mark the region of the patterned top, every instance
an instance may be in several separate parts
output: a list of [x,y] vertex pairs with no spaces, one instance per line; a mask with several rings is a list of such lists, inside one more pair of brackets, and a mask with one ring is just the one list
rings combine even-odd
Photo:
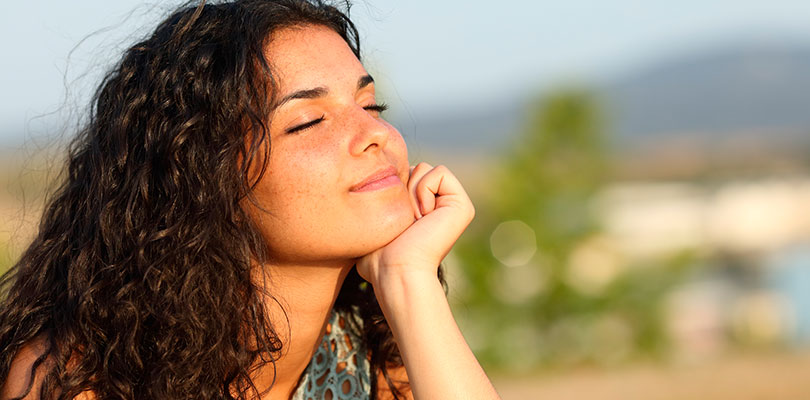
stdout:
[[331,399],[335,400],[358,399],[369,400],[370,386],[369,362],[366,356],[367,351],[362,340],[351,332],[347,325],[346,316],[333,310],[326,328],[326,333],[301,378],[298,387],[291,397],[292,400],[312,400]]

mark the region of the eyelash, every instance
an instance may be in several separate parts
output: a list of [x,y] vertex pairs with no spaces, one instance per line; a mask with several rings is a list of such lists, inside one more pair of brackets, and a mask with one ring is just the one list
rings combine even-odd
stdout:
[[364,109],[370,111],[374,111],[378,113],[381,113],[387,110],[388,110],[388,105],[384,103],[377,103],[379,104],[374,104],[364,107]]
[[322,116],[318,118],[302,124],[300,125],[295,126],[287,130],[288,135],[289,134],[296,133],[307,129],[323,121],[324,120],[324,116],[322,114]]
[[[296,133],[307,129],[312,127],[317,124],[321,122],[326,118],[323,115],[318,118],[302,124],[295,126],[287,130],[288,134]],[[378,114],[383,112],[388,109],[388,105],[384,103],[380,103],[378,104],[373,104],[362,108],[366,109],[364,110],[377,112]]]

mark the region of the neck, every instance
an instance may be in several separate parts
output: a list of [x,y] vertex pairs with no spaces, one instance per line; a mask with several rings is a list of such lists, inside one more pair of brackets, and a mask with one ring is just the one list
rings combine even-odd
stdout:
[[289,398],[321,340],[333,306],[344,281],[353,264],[352,262],[336,262],[327,264],[312,265],[272,264],[260,268],[259,281],[270,295],[264,303],[274,330],[283,343],[282,352],[274,368],[272,364],[266,366],[259,371],[256,381],[259,387],[268,387],[276,376],[268,398]]

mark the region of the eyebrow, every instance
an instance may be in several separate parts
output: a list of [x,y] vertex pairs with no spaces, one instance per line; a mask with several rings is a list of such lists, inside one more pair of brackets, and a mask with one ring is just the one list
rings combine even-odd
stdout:
[[[290,101],[296,99],[313,99],[323,97],[327,95],[329,91],[327,87],[316,87],[316,88],[300,90],[287,95],[278,102],[274,108],[278,108]],[[357,86],[358,91],[366,87],[374,82],[374,78],[369,75],[364,75],[358,79]]]
[[360,78],[359,79],[357,85],[357,90],[363,89],[365,87],[373,83],[374,83],[374,78],[369,75],[365,75]]

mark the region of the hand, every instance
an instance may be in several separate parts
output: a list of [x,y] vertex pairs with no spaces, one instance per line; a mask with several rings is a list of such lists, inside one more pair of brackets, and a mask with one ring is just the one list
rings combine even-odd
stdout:
[[416,221],[389,244],[359,259],[357,263],[358,273],[376,288],[388,278],[421,275],[436,279],[436,270],[453,245],[472,220],[475,210],[469,198],[457,178],[444,166],[433,167],[425,163],[421,163],[411,168],[407,187],[410,194]]
[[498,395],[464,339],[455,322],[444,292],[437,278],[436,269],[474,216],[474,207],[457,179],[443,165],[434,168],[426,164],[419,164],[411,170],[407,186],[410,193],[416,221],[387,245],[359,259],[356,265],[359,274],[373,285],[375,294],[401,354],[411,391],[408,398],[427,399],[463,398],[468,399],[499,399]]

